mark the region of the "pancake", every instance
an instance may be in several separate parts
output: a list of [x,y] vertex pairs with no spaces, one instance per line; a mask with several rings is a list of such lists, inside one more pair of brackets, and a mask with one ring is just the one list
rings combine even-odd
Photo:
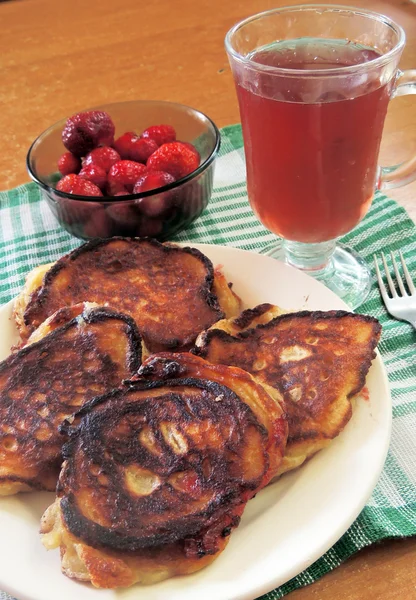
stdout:
[[194,352],[214,364],[235,365],[251,373],[261,380],[276,388],[284,397],[289,428],[289,433],[285,456],[278,473],[283,473],[299,466],[308,458],[329,444],[343,429],[351,417],[353,398],[363,387],[382,330],[377,320],[371,317],[342,311],[316,312],[303,311],[274,316],[281,310],[267,303],[244,312],[236,319],[229,322],[224,321],[199,336]]
[[24,323],[24,312],[33,292],[40,288],[42,285],[43,279],[45,275],[55,263],[48,263],[36,267],[30,271],[26,277],[25,284],[21,292],[14,301],[13,314],[17,328],[21,334],[22,341],[26,341],[29,334]]
[[148,584],[176,575],[192,573],[208,565],[223,551],[233,530],[237,527],[246,504],[273,476],[281,462],[287,435],[287,429],[277,393],[271,389],[273,396],[248,373],[236,368],[212,365],[193,355],[166,353],[149,358],[134,381],[85,405],[74,418],[63,425],[70,438],[64,449],[64,462],[57,490],[57,499],[44,515],[41,528],[43,544],[49,549],[60,547],[62,570],[67,575],[106,588],[125,587],[137,582]]
[[38,341],[56,329],[64,325],[84,312],[87,314],[88,311],[94,308],[99,308],[99,304],[84,302],[81,303],[61,308],[49,317],[36,329],[32,333],[24,345],[22,344],[16,349],[27,346]]
[[[63,420],[77,410],[85,401],[119,386],[123,379],[132,375],[141,363],[141,339],[136,326],[131,318],[104,308],[84,309],[83,313],[53,330],[53,316],[49,327],[43,328],[44,338],[37,331],[37,341],[16,352],[0,363],[0,495],[7,495],[22,491],[55,489],[62,460],[61,451],[64,439],[57,429]],[[56,318],[58,322],[71,316],[67,314]]]
[[225,316],[235,316],[240,311],[240,301],[231,290],[223,275],[214,269],[210,260],[196,249],[184,248],[147,239],[113,238],[109,240],[94,240],[83,245],[60,259],[43,274],[42,284],[38,285],[42,270],[38,269],[35,274],[31,276],[16,304],[15,317],[22,340],[26,340],[37,327],[60,308],[86,301],[108,306],[129,315],[136,321],[148,352],[167,350],[186,350],[192,346],[199,332]]

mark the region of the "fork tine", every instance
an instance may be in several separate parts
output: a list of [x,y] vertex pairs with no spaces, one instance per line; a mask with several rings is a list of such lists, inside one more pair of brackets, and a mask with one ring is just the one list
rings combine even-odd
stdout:
[[400,251],[400,257],[403,270],[410,293],[413,294],[415,293],[415,287],[412,280],[403,257],[402,251]]
[[397,265],[393,252],[391,252],[391,257],[396,277],[397,282],[402,296],[406,296],[408,295],[405,288],[403,284],[402,278]]
[[379,286],[380,292],[384,301],[388,300],[389,298],[387,291],[380,272],[378,264],[376,255],[374,254],[373,256],[374,260],[377,278]]
[[385,271],[386,278],[389,286],[390,291],[393,297],[397,297],[397,293],[387,265],[384,253],[382,251],[381,256],[382,254],[382,259]]

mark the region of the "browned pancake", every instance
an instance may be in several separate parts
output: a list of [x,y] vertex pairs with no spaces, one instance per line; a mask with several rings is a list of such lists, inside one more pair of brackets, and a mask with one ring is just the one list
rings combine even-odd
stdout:
[[225,547],[231,532],[238,524],[247,501],[271,479],[281,461],[287,434],[287,428],[280,405],[253,377],[239,369],[212,365],[189,354],[165,354],[151,357],[140,372],[141,377],[124,388],[91,401],[76,416],[72,425],[66,424],[71,438],[64,448],[65,459],[57,490],[57,500],[46,512],[42,522],[43,541],[47,548],[61,546],[62,569],[69,576],[90,581],[97,587],[125,587],[136,582],[151,583],[174,575],[194,572],[209,564]]
[[289,430],[289,434],[285,457],[279,474],[303,464],[304,460],[328,444],[345,426],[352,414],[351,400],[363,387],[380,336],[381,328],[377,320],[371,317],[341,311],[288,313],[274,318],[276,307],[265,304],[242,313],[237,319],[219,324],[220,330],[215,325],[198,339],[196,353],[213,363],[239,366],[280,391],[285,400]]
[[119,386],[123,379],[132,375],[141,363],[141,339],[136,326],[131,318],[108,309],[96,308],[84,312],[44,337],[13,354],[0,364],[0,496],[35,489],[55,490],[61,463],[61,450],[64,439],[57,429],[61,422],[79,408],[85,401]]
[[100,307],[94,303],[83,302],[81,303],[61,308],[45,320],[38,328],[34,330],[25,344],[21,343],[12,349],[16,350],[38,341],[56,329],[66,324],[73,319],[85,312],[87,313],[91,309]]
[[21,332],[22,339],[26,339],[45,319],[60,308],[85,301],[106,305],[131,316],[137,323],[147,348],[151,352],[168,349],[181,350],[191,347],[199,332],[225,316],[234,316],[239,311],[239,301],[220,277],[215,276],[213,266],[209,259],[196,249],[184,248],[147,239],[112,238],[111,240],[97,240],[89,242],[57,261],[45,274],[42,285],[31,294],[29,301],[17,303],[16,319]]
[[[233,390],[255,413],[257,418],[270,434],[268,451],[269,457],[269,469],[264,478],[268,481],[273,478],[280,466],[287,439],[288,428],[286,420],[283,415],[283,398],[278,390],[248,373],[238,368],[224,368],[224,365],[215,365],[189,353],[185,353],[177,355],[170,353],[160,353],[150,357],[143,363],[134,379],[165,379],[175,377],[195,377],[215,381]],[[262,485],[266,485],[266,481]]]

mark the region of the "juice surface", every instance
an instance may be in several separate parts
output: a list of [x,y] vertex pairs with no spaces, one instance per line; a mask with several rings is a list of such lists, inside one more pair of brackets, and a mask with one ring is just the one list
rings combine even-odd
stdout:
[[[254,211],[267,228],[287,239],[307,243],[329,241],[352,230],[366,213],[373,197],[377,174],[377,162],[383,126],[391,91],[391,81],[382,85],[378,79],[364,71],[347,77],[331,76],[332,69],[366,63],[380,56],[375,50],[338,40],[321,40],[303,39],[273,44],[250,55],[251,60],[269,66],[299,70],[299,78],[294,72],[289,76],[262,72],[254,82],[243,78],[237,85],[246,154],[248,195]],[[306,69],[316,71],[309,79],[304,79]]]

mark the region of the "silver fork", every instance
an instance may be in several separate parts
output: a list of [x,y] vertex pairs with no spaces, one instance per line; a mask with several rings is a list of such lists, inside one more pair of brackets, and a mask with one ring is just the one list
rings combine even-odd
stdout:
[[390,314],[397,319],[407,321],[416,329],[416,289],[406,265],[401,250],[399,253],[402,268],[410,295],[406,289],[395,258],[391,251],[391,257],[396,279],[400,294],[397,291],[393,280],[387,265],[384,253],[381,253],[385,274],[391,295],[389,295],[381,275],[376,256],[374,254],[374,259],[378,282],[381,295],[387,310]]

